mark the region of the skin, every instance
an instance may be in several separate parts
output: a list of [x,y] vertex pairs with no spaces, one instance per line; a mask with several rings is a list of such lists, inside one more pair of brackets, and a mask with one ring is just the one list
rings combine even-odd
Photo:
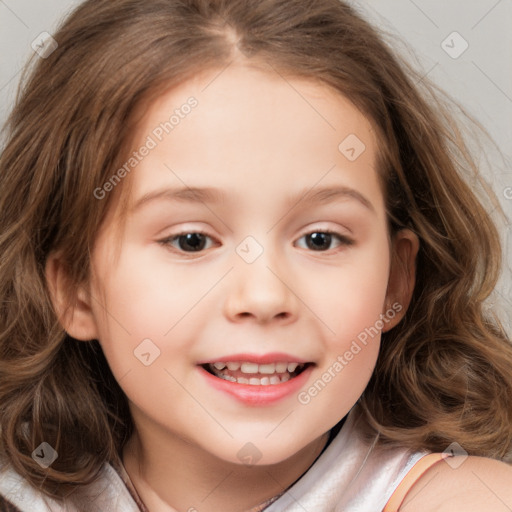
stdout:
[[[47,275],[56,308],[68,333],[78,340],[99,339],[111,369],[128,398],[136,430],[122,454],[125,467],[149,510],[187,510],[240,512],[256,505],[284,490],[307,470],[324,447],[329,429],[348,413],[366,387],[379,353],[379,333],[307,405],[299,402],[297,393],[268,405],[247,405],[209,386],[196,365],[203,360],[221,360],[226,354],[284,352],[315,364],[301,391],[305,391],[347,351],[360,332],[373,325],[394,303],[403,307],[382,329],[393,329],[406,311],[414,285],[415,261],[419,244],[415,235],[406,229],[391,239],[387,230],[384,200],[375,165],[378,146],[371,124],[346,98],[319,83],[282,77],[268,67],[237,63],[222,71],[205,72],[171,90],[152,103],[140,122],[133,145],[138,149],[157,126],[192,95],[200,104],[132,170],[127,215],[121,223],[119,197],[115,198],[96,241],[91,260],[91,279],[71,302],[66,292],[64,267],[56,254],[48,260]],[[214,187],[225,194],[223,201],[178,201],[165,194],[148,201],[149,195],[171,187]],[[347,187],[365,197],[370,207],[350,195],[332,202],[308,202],[302,192],[337,186]],[[351,162],[337,148],[349,134],[356,134],[367,149]],[[253,237],[264,251],[252,264],[244,261],[235,250],[247,236]],[[200,252],[185,252],[177,234],[206,232],[206,248]],[[133,355],[142,340],[150,338],[161,354],[147,367]],[[326,251],[308,248],[308,233],[337,232]],[[238,453],[248,443],[256,447],[260,458],[253,467],[243,466]]]
[[431,467],[411,488],[400,508],[400,512],[495,512],[506,512],[512,510],[512,468],[504,462],[483,457],[459,455],[452,459],[448,459],[450,463],[440,462]]

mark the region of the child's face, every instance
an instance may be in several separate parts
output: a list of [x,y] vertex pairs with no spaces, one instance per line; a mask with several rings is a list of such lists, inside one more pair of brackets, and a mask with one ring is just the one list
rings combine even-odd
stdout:
[[[114,374],[128,398],[139,435],[158,432],[161,439],[182,439],[224,460],[239,462],[246,449],[263,464],[282,461],[317,439],[345,415],[363,392],[374,368],[379,349],[380,331],[393,325],[399,317],[397,304],[385,323],[381,318],[395,301],[386,296],[390,267],[390,249],[383,196],[376,171],[376,140],[369,121],[344,98],[321,85],[296,79],[284,79],[277,74],[233,65],[222,71],[207,73],[177,87],[154,102],[140,124],[135,148],[141,160],[131,171],[130,206],[120,240],[113,212],[100,232],[93,254],[90,308],[87,337],[98,337]],[[225,378],[210,375],[201,365],[207,363],[252,363],[219,371]],[[308,363],[300,375],[289,374],[279,363]],[[172,131],[166,134],[161,125],[179,108]],[[191,96],[198,101],[192,108],[181,108]],[[231,381],[239,378],[253,379],[254,385]],[[270,364],[261,368],[253,366],[258,362]],[[181,233],[201,234],[177,238]]]

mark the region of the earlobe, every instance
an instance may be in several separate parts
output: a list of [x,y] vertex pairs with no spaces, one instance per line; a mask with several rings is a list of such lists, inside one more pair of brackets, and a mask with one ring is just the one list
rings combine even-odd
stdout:
[[90,295],[86,289],[81,286],[77,289],[71,284],[66,268],[59,254],[55,253],[50,255],[46,263],[45,270],[46,280],[54,310],[60,323],[66,332],[72,337],[79,340],[88,341],[98,338],[97,328],[94,316],[92,311]]
[[398,324],[404,316],[409,306],[413,293],[415,285],[416,267],[416,260],[419,249],[419,240],[416,234],[408,229],[401,229],[394,237],[392,241],[392,249],[390,271],[386,296],[384,315],[388,310],[392,309],[397,313],[385,325],[383,332],[390,330]]

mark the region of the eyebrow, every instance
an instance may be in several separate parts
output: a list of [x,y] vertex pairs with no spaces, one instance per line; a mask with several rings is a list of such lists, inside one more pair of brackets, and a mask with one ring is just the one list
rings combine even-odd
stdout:
[[345,186],[333,186],[331,187],[326,187],[315,190],[305,189],[290,199],[290,205],[296,206],[299,203],[309,204],[322,203],[332,203],[344,199],[351,199],[355,200],[372,212],[377,213],[372,203],[360,192],[352,188]]
[[155,190],[144,195],[136,201],[130,211],[134,211],[151,202],[158,200],[162,200],[195,203],[216,203],[223,202],[226,197],[224,193],[218,189],[212,188],[185,187],[181,188],[164,188]]
[[[227,198],[226,194],[222,191],[218,189],[209,187],[184,187],[180,188],[166,188],[160,189],[147,193],[137,200],[131,209],[132,212],[151,202],[162,200],[190,203],[208,203],[212,204],[225,202]],[[351,199],[355,200],[372,212],[376,213],[374,206],[365,196],[355,189],[345,186],[333,186],[317,189],[305,189],[290,197],[287,201],[287,206],[293,208],[299,204],[310,205],[332,203],[344,199]]]

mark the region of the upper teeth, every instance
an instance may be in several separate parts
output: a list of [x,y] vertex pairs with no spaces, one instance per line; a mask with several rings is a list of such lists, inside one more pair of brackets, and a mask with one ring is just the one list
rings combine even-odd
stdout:
[[258,373],[270,375],[276,373],[294,372],[299,366],[303,366],[302,364],[294,362],[287,363],[285,362],[264,364],[260,364],[249,362],[216,362],[212,365],[218,370],[222,370],[227,369],[231,371],[236,371],[240,370],[242,373],[251,374],[256,374]]

